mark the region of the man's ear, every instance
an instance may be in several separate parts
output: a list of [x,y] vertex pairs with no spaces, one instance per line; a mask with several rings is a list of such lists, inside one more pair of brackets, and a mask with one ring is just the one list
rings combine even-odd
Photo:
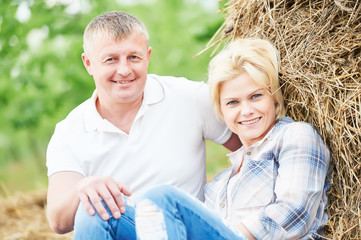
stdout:
[[152,49],[151,47],[148,47],[148,62],[149,60],[151,55]]
[[84,65],[86,69],[90,76],[91,74],[92,76],[92,69],[91,62],[87,55],[84,53],[82,53],[82,60]]

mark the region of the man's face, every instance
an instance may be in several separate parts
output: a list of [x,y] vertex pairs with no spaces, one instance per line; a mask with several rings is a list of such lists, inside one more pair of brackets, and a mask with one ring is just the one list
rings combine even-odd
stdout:
[[89,44],[87,53],[82,55],[83,62],[89,74],[93,76],[97,90],[100,104],[110,106],[114,104],[124,104],[136,102],[142,99],[143,92],[147,77],[147,72],[151,50],[145,37],[142,33],[134,32],[130,35],[122,40],[117,41],[108,36],[95,37]]

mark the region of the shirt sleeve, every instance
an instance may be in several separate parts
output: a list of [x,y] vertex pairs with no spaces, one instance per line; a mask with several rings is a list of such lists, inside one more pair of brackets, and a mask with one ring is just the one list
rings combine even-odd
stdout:
[[202,126],[204,138],[207,140],[210,140],[218,144],[223,144],[227,142],[231,136],[232,133],[223,121],[217,117],[211,104],[209,93],[209,88],[207,83],[201,82],[199,88],[197,92],[198,111],[201,115],[202,121],[203,126]]
[[76,159],[71,150],[69,145],[67,143],[66,139],[68,135],[63,132],[61,123],[56,126],[56,127],[53,135],[48,145],[46,156],[46,163],[48,170],[48,177],[55,173],[64,171],[68,171],[77,172],[83,175],[85,175],[79,163]]
[[275,202],[260,209],[258,213],[243,220],[242,222],[257,239],[282,239],[299,238],[307,234],[312,225],[321,202],[324,191],[325,180],[331,156],[327,147],[315,129],[307,123],[302,123],[298,122],[290,125],[285,132],[280,142],[278,156],[277,160],[279,165],[278,172],[274,188]]

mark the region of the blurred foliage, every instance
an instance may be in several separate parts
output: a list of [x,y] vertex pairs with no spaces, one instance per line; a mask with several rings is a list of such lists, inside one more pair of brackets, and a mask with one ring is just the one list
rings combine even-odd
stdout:
[[26,166],[37,166],[39,172],[43,174],[39,179],[46,175],[45,158],[46,146],[53,132],[56,123],[63,119],[76,106],[91,96],[94,89],[94,84],[92,79],[87,73],[81,61],[83,31],[92,18],[106,11],[118,10],[127,11],[141,19],[146,25],[150,34],[150,44],[153,48],[149,72],[164,75],[183,76],[195,81],[205,81],[207,76],[207,66],[211,56],[206,53],[196,58],[192,57],[203,49],[208,41],[223,21],[223,16],[213,11],[207,11],[195,0],[175,0],[123,1],[105,0],[101,1],[89,0],[70,1],[62,0],[1,0],[0,7],[0,108],[1,115],[0,122],[0,181],[6,183],[9,175],[4,173],[12,168],[8,164],[14,164],[18,165],[26,162],[24,171],[35,168]]

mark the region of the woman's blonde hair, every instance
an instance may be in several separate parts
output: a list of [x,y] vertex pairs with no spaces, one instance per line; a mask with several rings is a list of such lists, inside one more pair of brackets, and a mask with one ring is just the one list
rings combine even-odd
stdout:
[[251,78],[266,89],[273,97],[276,103],[276,122],[285,116],[285,110],[282,92],[281,93],[278,75],[279,75],[279,63],[280,63],[278,51],[269,41],[261,39],[236,39],[231,42],[219,53],[212,59],[209,65],[209,71],[208,82],[210,86],[210,93],[211,101],[217,115],[223,119],[223,117],[220,106],[220,92],[222,85],[225,81],[231,80],[243,73],[248,73]]

